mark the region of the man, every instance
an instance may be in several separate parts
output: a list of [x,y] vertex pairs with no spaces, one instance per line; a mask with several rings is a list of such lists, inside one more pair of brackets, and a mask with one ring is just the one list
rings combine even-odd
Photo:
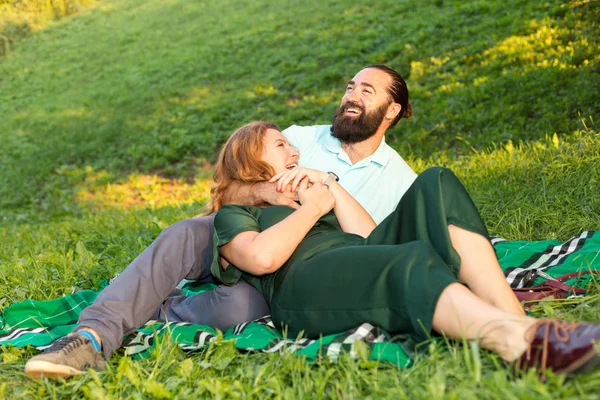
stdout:
[[[192,322],[212,326],[222,330],[270,314],[263,297],[253,288],[244,282],[230,288],[222,285],[215,290],[190,297],[169,295],[183,279],[194,279],[203,282],[215,282],[210,273],[212,258],[212,216],[179,221],[163,231],[156,240],[101,292],[95,302],[81,313],[77,327],[72,334],[57,341],[43,353],[30,359],[24,369],[30,377],[66,377],[81,373],[86,367],[103,368],[102,351],[107,359],[121,345],[123,336],[135,330],[151,319]],[[310,168],[334,172],[343,186],[362,204],[378,223],[391,213],[404,193],[416,178],[416,174],[384,140],[385,132],[400,120],[412,116],[406,84],[397,72],[383,65],[364,68],[348,84],[331,126],[290,127],[283,132],[301,152],[300,164]],[[276,193],[274,184],[266,182],[252,186],[238,185],[231,190],[229,203],[286,205],[296,207],[293,192]]]

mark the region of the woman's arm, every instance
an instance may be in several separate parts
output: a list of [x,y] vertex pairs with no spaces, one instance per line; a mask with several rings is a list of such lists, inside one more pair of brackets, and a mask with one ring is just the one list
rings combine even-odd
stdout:
[[376,225],[373,219],[360,203],[341,186],[335,179],[330,179],[329,188],[336,201],[334,209],[335,214],[341,227],[344,232],[356,234],[365,238],[375,229]]
[[291,256],[299,244],[321,216],[327,213],[334,207],[335,199],[327,188],[322,185],[314,185],[308,189],[306,181],[298,187],[298,193],[302,205],[290,215],[278,223],[261,232],[248,231],[238,234],[229,242],[219,248],[221,256],[238,268],[254,275],[262,275],[274,272],[282,266]]
[[[344,232],[356,234],[366,238],[376,226],[376,224],[368,212],[334,179],[329,179],[329,188],[336,201],[334,209],[335,214],[341,227]],[[307,178],[310,183],[324,183],[330,175],[328,173],[301,167],[297,167],[289,171],[284,172],[274,176],[269,182],[273,182],[277,181],[277,191],[282,191],[289,186],[293,191],[303,179]]]

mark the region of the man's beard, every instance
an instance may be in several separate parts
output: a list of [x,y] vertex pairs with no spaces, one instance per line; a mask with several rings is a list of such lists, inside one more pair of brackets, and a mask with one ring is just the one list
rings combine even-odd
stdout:
[[[374,135],[384,119],[388,105],[383,105],[379,108],[369,113],[365,112],[364,108],[353,102],[348,102],[338,107],[334,115],[331,131],[333,136],[340,140],[342,143],[351,144],[362,142],[370,138]],[[360,109],[361,113],[358,117],[353,118],[344,115],[345,110],[349,108],[356,108]]]

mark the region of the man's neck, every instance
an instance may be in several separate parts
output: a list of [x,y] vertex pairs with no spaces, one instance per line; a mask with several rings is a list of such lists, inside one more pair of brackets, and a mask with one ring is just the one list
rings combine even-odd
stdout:
[[378,132],[370,138],[361,142],[349,144],[341,142],[341,147],[348,156],[352,164],[355,164],[364,159],[372,155],[379,147],[383,139],[385,131],[381,132]]

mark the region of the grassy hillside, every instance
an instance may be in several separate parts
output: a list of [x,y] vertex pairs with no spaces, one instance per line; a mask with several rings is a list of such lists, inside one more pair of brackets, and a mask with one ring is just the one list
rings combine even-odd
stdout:
[[[121,270],[169,224],[198,213],[206,201],[211,165],[221,143],[237,126],[254,119],[270,119],[282,126],[329,122],[347,80],[364,65],[383,62],[399,70],[407,79],[416,116],[391,131],[387,139],[418,173],[431,165],[449,165],[466,184],[492,233],[511,239],[565,239],[584,230],[600,229],[600,138],[597,123],[600,117],[600,3],[596,1],[375,0],[352,3],[337,0],[285,2],[258,0],[189,1],[181,0],[103,0],[73,16],[56,21],[20,40],[0,62],[0,255],[0,308],[27,298],[50,299],[81,289],[95,288]],[[190,398],[194,397],[301,398],[323,397],[350,398],[593,398],[600,390],[600,371],[568,382],[553,376],[543,385],[532,374],[516,380],[498,358],[474,347],[455,343],[448,349],[437,347],[410,371],[344,358],[337,363],[323,362],[313,366],[292,355],[239,355],[222,343],[191,357],[165,342],[151,360],[136,362],[116,355],[105,372],[62,383],[32,382],[21,371],[31,351],[1,348],[0,398]],[[596,285],[578,307],[553,303],[535,313],[570,319],[600,320],[600,287]]]
[[555,132],[562,136],[583,128],[581,120],[599,115],[597,94],[600,90],[598,40],[600,8],[597,2],[462,1],[374,1],[351,7],[340,1],[283,3],[268,1],[183,2],[183,0],[133,2],[129,1],[105,1],[90,11],[57,23],[23,43],[0,64],[1,87],[0,96],[0,158],[0,208],[5,217],[15,209],[42,207],[49,213],[63,213],[65,207],[54,199],[94,171],[115,182],[127,172],[155,172],[165,176],[190,178],[204,162],[213,160],[221,142],[238,125],[257,118],[273,120],[282,126],[329,122],[345,81],[366,64],[386,62],[406,75],[415,105],[415,119],[401,124],[387,139],[404,155],[425,156],[443,153],[462,154],[500,142],[537,140]]

